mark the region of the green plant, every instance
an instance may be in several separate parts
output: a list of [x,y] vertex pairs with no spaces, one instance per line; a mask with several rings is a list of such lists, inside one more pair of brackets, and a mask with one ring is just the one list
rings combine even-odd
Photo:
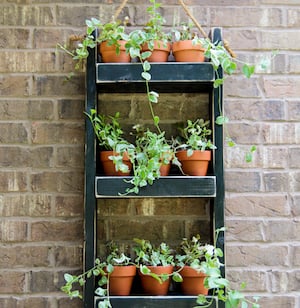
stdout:
[[139,189],[147,185],[152,185],[155,179],[160,178],[160,169],[163,164],[173,163],[178,165],[178,161],[174,154],[172,147],[167,141],[165,137],[165,132],[159,133],[153,132],[148,129],[144,130],[140,125],[134,125],[135,133],[135,148],[132,152],[133,175],[132,179],[126,181],[134,186],[127,189],[125,194],[132,193],[139,194]]
[[112,45],[116,46],[116,53],[119,54],[120,48],[119,40],[123,40],[126,39],[125,26],[120,23],[120,21],[113,21],[109,23],[102,23],[99,19],[95,18],[85,20],[86,26],[86,31],[85,35],[79,38],[79,42],[75,50],[70,50],[65,46],[58,43],[58,47],[65,51],[68,54],[77,62],[75,68],[77,69],[81,66],[83,61],[88,57],[89,53],[89,48],[93,49],[97,47],[99,43],[106,41],[110,47]]
[[[163,242],[158,246],[153,245],[149,240],[135,238],[134,241],[136,245],[134,249],[136,256],[135,262],[140,269],[140,272],[145,275],[149,275],[160,282],[160,283],[169,279],[170,275],[166,274],[158,275],[152,272],[149,266],[174,266],[175,262],[174,261],[174,256],[173,252],[167,244]],[[173,281],[179,282],[183,280],[176,270],[171,274]]]
[[98,258],[95,259],[95,266],[85,272],[78,275],[73,275],[66,273],[64,274],[65,284],[60,289],[65,293],[71,298],[75,298],[77,297],[82,299],[82,295],[78,289],[73,289],[75,284],[75,287],[81,287],[85,284],[87,279],[89,279],[93,276],[98,277],[98,287],[94,292],[104,300],[100,301],[98,308],[111,308],[109,293],[109,286],[110,276],[114,270],[114,266],[121,266],[132,265],[130,257],[126,256],[124,252],[120,250],[119,246],[114,243],[115,242],[110,242],[107,247],[108,254],[105,261],[102,261]]
[[193,26],[195,26],[191,23],[181,23],[180,27],[179,28],[177,27],[172,30],[172,31],[174,34],[174,39],[175,41],[186,40],[192,40],[196,37],[198,37],[197,33],[194,31],[193,30]]
[[[204,284],[206,288],[211,290],[213,296],[217,296],[218,300],[223,301],[226,308],[236,308],[242,305],[241,307],[246,308],[250,304],[252,308],[259,308],[258,297],[254,297],[253,301],[245,297],[245,295],[240,291],[231,289],[229,281],[222,276],[222,267],[225,265],[221,263],[221,259],[223,256],[223,252],[221,248],[218,248],[216,243],[220,233],[225,231],[225,228],[216,229],[215,236],[213,245],[201,243],[199,235],[193,236],[191,240],[184,238],[180,246],[180,251],[176,258],[178,266],[182,267],[185,265],[189,265],[199,272],[206,274],[206,276]],[[203,295],[198,295],[197,302],[200,306],[196,306],[195,308],[211,307],[212,300]],[[244,282],[241,287],[241,288],[245,287]]]
[[158,41],[157,40],[161,41],[165,44],[170,41],[171,41],[171,36],[169,33],[165,33],[163,29],[163,27],[166,21],[165,20],[163,16],[159,13],[159,9],[162,5],[161,3],[157,3],[156,0],[149,0],[152,5],[150,5],[147,9],[147,11],[150,17],[145,27],[144,28],[144,32],[145,30],[147,40],[146,41],[150,50],[153,50],[154,45],[154,41]]
[[94,109],[90,109],[90,113],[85,112],[86,116],[88,117],[92,124],[94,131],[99,143],[100,149],[109,150],[113,151],[114,155],[108,157],[114,162],[116,171],[128,172],[128,166],[123,163],[123,155],[126,151],[129,157],[132,157],[131,152],[132,154],[134,150],[134,146],[122,137],[124,133],[120,125],[119,121],[120,115],[118,111],[114,116],[108,116],[97,114],[97,111]]
[[194,150],[199,150],[203,151],[207,149],[216,149],[215,145],[212,142],[209,137],[212,133],[211,129],[209,129],[209,122],[202,119],[197,119],[194,121],[187,119],[186,126],[182,127],[182,126],[178,128],[180,132],[180,136],[174,140],[175,147],[177,151],[183,149],[187,150],[187,156],[191,156]]

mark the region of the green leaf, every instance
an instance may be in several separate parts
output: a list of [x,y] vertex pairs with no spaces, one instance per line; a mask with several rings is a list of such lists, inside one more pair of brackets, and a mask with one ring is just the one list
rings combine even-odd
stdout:
[[215,121],[215,123],[219,125],[224,125],[222,124],[228,123],[229,120],[228,117],[222,116],[218,116]]
[[143,67],[144,71],[149,71],[151,68],[151,66],[149,62],[147,61],[146,60],[143,64]]
[[242,71],[244,75],[248,78],[250,78],[252,74],[253,74],[255,70],[255,66],[253,65],[244,64],[242,68]]
[[144,60],[150,57],[152,53],[151,51],[146,51],[142,53],[141,56],[142,60]]
[[142,72],[141,74],[142,78],[146,80],[146,81],[150,81],[151,79],[151,74],[150,74],[147,72]]
[[182,276],[177,272],[175,272],[172,277],[172,279],[176,282],[182,282],[183,280]]
[[65,273],[64,276],[64,278],[66,282],[70,282],[73,281],[74,277],[73,279],[73,276],[67,273]]

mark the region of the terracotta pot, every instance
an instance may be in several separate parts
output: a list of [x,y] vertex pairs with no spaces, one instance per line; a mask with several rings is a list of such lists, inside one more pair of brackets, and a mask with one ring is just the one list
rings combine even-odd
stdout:
[[170,171],[171,165],[171,163],[167,164],[162,164],[160,168],[160,175],[163,176],[168,176]]
[[133,280],[136,274],[136,266],[134,265],[129,265],[127,266],[114,266],[114,269],[110,276],[109,283],[109,291],[110,295],[114,295],[125,296],[129,295],[132,287]]
[[181,290],[184,295],[197,295],[201,294],[206,295],[208,294],[208,289],[204,287],[204,281],[206,277],[205,273],[197,272],[196,270],[189,266],[185,266],[180,272],[181,276],[182,276],[183,280],[181,283]]
[[191,156],[187,156],[187,151],[183,150],[176,153],[176,156],[181,163],[182,165],[181,167],[184,173],[184,174],[192,176],[205,176],[207,173],[209,161],[211,160],[211,152],[210,150],[202,151],[198,150],[194,150],[192,155]]
[[[144,293],[150,295],[165,295],[168,293],[170,282],[170,278],[167,280],[161,283],[157,280],[149,275],[144,275],[139,271],[138,270],[141,281],[141,283]],[[151,271],[152,272],[156,274],[171,274],[173,270],[173,266],[169,265],[171,266],[148,266],[148,267]]]
[[176,62],[204,62],[205,58],[204,53],[204,49],[201,45],[197,44],[193,45],[192,40],[182,40],[184,41],[179,41],[173,42],[172,48],[174,57]]
[[114,151],[101,151],[100,154],[100,160],[102,164],[103,168],[104,174],[108,176],[125,176],[129,175],[131,171],[132,165],[127,154],[125,152],[123,155],[123,163],[127,165],[129,169],[129,171],[125,173],[124,173],[120,171],[116,171],[115,166],[115,165],[112,160],[109,159],[109,156],[112,156],[116,154]]
[[126,41],[121,40],[117,42],[119,42],[120,46],[120,52],[118,55],[116,52],[116,46],[114,45],[108,46],[107,42],[103,42],[100,44],[99,51],[101,55],[102,62],[107,63],[127,63],[131,61],[130,55],[126,53],[126,51],[125,47]]
[[[154,48],[150,57],[146,59],[150,62],[167,62],[169,54],[170,54],[171,46],[171,44],[169,43],[165,43],[162,41],[155,41],[154,44]],[[147,44],[142,47],[142,51],[145,52],[145,51],[149,51],[148,45]]]

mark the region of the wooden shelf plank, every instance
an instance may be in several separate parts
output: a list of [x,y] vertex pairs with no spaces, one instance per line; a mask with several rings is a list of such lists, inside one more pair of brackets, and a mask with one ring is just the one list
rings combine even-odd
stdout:
[[[132,194],[120,197],[169,197],[173,198],[180,197],[216,197],[216,176],[164,176],[154,181],[153,185],[148,185],[140,189],[139,195]],[[131,179],[131,177],[129,177],[96,176],[95,180],[96,182],[96,198],[102,198],[117,197],[125,193],[126,189],[131,186],[127,181]]]
[[[191,308],[196,306],[197,296],[111,296],[110,301],[113,307],[116,308],[159,308],[163,307],[166,308]],[[214,298],[210,297],[213,301],[210,308],[218,308],[218,304]],[[95,307],[98,307],[98,303],[101,299],[99,297],[95,297]]]

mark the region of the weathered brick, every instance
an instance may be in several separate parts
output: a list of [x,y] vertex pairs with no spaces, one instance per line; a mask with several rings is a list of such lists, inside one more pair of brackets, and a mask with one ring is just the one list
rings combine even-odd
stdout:
[[267,98],[295,98],[299,97],[300,93],[300,82],[298,78],[291,76],[287,77],[276,77],[272,78],[268,77],[263,78],[263,87],[265,94]]
[[0,268],[20,268],[20,266],[27,267],[46,267],[50,265],[50,261],[49,256],[50,247],[44,246],[22,246],[16,245],[18,246],[5,246],[1,248],[0,255]]
[[225,167],[226,169],[233,168],[241,168],[245,169],[254,168],[261,168],[263,163],[261,149],[261,147],[257,146],[255,152],[252,153],[252,160],[253,161],[249,162],[246,160],[246,156],[249,152],[252,146],[248,145],[243,146],[239,144],[237,144],[233,147],[229,146],[225,146],[224,149],[224,161]]
[[56,76],[38,75],[40,76],[35,76],[33,84],[34,92],[38,96],[67,96],[84,95],[84,86],[85,82],[82,76],[76,75],[67,81],[65,76]]
[[79,123],[64,123],[42,122],[32,122],[32,140],[34,144],[83,144],[83,139],[84,133],[83,124]]
[[285,192],[288,190],[289,184],[289,177],[288,173],[280,172],[264,172],[263,176],[263,180],[264,190],[267,192]]
[[3,49],[7,48],[8,49],[22,49],[31,48],[32,46],[31,38],[30,33],[30,29],[18,28],[3,28],[1,29],[0,38],[0,48]]
[[[9,97],[22,97],[27,96],[31,94],[30,84],[32,83],[31,78],[30,76],[26,76],[26,75],[22,76],[6,75],[3,74],[0,78],[0,93],[2,96]],[[15,86],[18,85],[17,87]]]
[[286,194],[283,193],[274,195],[274,194],[250,195],[250,194],[245,196],[243,195],[228,196],[226,199],[226,216],[231,216],[254,217],[286,217],[290,215],[290,209],[288,199]]
[[300,148],[290,148],[289,151],[289,167],[292,168],[300,168],[300,164],[299,160],[300,154]]
[[275,245],[276,246],[268,245],[260,245],[256,244],[250,245],[243,245],[240,243],[231,244],[233,243],[228,243],[226,247],[227,261],[227,265],[230,267],[240,267],[242,266],[247,268],[257,266],[280,266],[285,267],[289,266],[289,256],[288,251],[289,249],[287,245],[281,245],[283,246]]
[[58,267],[62,266],[63,267],[78,267],[82,266],[82,261],[83,251],[82,247],[71,245],[73,246],[60,246],[54,247],[53,252],[55,262],[55,266]]
[[270,273],[271,289],[273,293],[279,293],[293,291],[298,291],[300,286],[299,275],[300,275],[299,271],[295,270],[296,271],[283,271],[275,270]]
[[270,242],[273,241],[278,243],[281,242],[293,241],[297,241],[300,228],[300,224],[299,221],[293,221],[289,220],[281,220],[269,221],[265,225],[264,230],[265,228],[264,234],[265,232],[265,240]]
[[293,215],[296,216],[300,216],[300,195],[296,193],[297,194],[292,194],[291,203],[291,210]]
[[259,172],[249,171],[240,172],[242,171],[227,171],[225,174],[226,191],[231,192],[257,192],[261,190],[261,178]]
[[75,221],[43,221],[33,222],[31,225],[31,232],[30,237],[32,241],[76,241],[82,238],[83,228],[81,220],[77,220]]
[[253,270],[235,270],[231,268],[226,272],[226,278],[230,281],[230,285],[232,289],[240,289],[241,284],[242,282],[246,284],[246,286],[243,292],[251,291],[252,292],[264,292],[268,291],[268,276],[266,272],[265,271]]
[[58,100],[58,113],[59,119],[74,119],[83,120],[85,116],[84,115],[83,113],[84,109],[84,102],[83,100],[71,99],[60,99],[62,100]]
[[28,195],[30,194],[22,195],[20,194],[16,195],[12,194],[8,194],[0,198],[0,216],[29,216],[33,217],[42,216],[49,216],[51,213],[51,196],[46,194],[36,194]]
[[56,70],[55,65],[55,52],[39,51],[25,51],[27,52],[22,51],[14,52],[8,51],[4,51],[0,53],[2,60],[0,64],[0,72],[8,73],[7,72],[13,73],[32,72],[32,73],[48,71],[49,72],[53,72]]
[[284,157],[288,157],[288,149],[284,147],[277,147],[279,146],[273,147],[268,147],[264,146],[263,149],[263,167],[266,169],[283,169],[287,168],[288,164],[289,164],[286,158]]
[[32,25],[49,26],[54,25],[54,7],[35,6],[27,5],[29,6],[13,5],[8,4],[4,6],[3,5],[0,17],[0,24],[4,24],[12,26],[27,26]]
[[294,171],[296,172],[290,172],[289,175],[289,188],[291,192],[299,192],[300,190],[300,172],[298,171]]
[[265,240],[264,237],[264,226],[262,222],[255,220],[251,221],[247,221],[235,219],[228,219],[226,222],[226,229],[227,227],[226,238],[231,242],[235,241],[242,242],[248,242],[255,241],[262,242]]
[[39,270],[41,271],[32,271],[30,274],[30,291],[33,293],[47,292],[51,292],[58,291],[59,289],[56,282],[57,278],[56,277],[56,273],[51,271],[45,271]]
[[26,242],[28,238],[28,223],[25,221],[16,220],[12,220],[6,219],[8,220],[4,220],[0,221],[0,237],[2,242],[19,242],[23,241]]
[[225,106],[226,114],[231,121],[236,120],[242,120],[260,121],[281,120],[285,120],[285,102],[282,100],[263,100],[241,99],[237,100],[233,99],[227,99],[225,102]]
[[84,164],[84,154],[82,148],[82,146],[78,147],[70,146],[72,147],[59,147],[57,150],[57,158],[56,165],[57,167],[70,168],[78,169],[78,168],[82,169],[82,167]]
[[[292,123],[286,123],[288,122],[284,123],[264,123],[262,126],[262,136],[264,144],[296,144],[296,125]],[[285,132],[289,132],[288,134]]]
[[[57,8],[57,24],[63,26],[70,26],[75,27],[79,25],[85,26],[85,20],[95,16],[95,12],[97,12],[96,15],[97,15],[99,7],[97,6],[71,6],[65,7],[67,6],[58,5]],[[111,16],[114,13],[112,12]]]
[[253,144],[260,143],[262,138],[261,133],[261,128],[259,124],[253,123],[229,123],[225,125],[227,129],[229,137],[234,140],[235,143],[240,144]]
[[300,118],[300,102],[298,100],[292,101],[294,100],[289,100],[287,105],[288,109],[288,120],[292,120],[291,121],[295,120],[299,120]]
[[81,217],[83,214],[84,206],[83,197],[80,193],[80,195],[73,196],[67,195],[57,196],[55,199],[55,216],[62,217],[72,217],[76,216],[77,217]]
[[272,294],[272,296],[264,296],[260,298],[259,303],[261,306],[262,307],[283,308],[281,307],[290,308],[296,308],[297,306],[297,296],[291,296],[276,294]]
[[292,251],[291,255],[292,265],[296,267],[299,267],[300,263],[300,245],[298,246],[297,247],[296,245],[291,247]]
[[0,293],[7,294],[20,293],[24,293],[26,281],[25,280],[25,274],[24,272],[10,271],[4,270],[6,271],[1,271],[0,276]]
[[[279,8],[263,8],[259,7],[255,8],[251,7],[245,8],[239,6],[237,7],[232,7],[224,8],[221,10],[218,8],[210,8],[211,20],[211,26],[218,27],[225,26],[229,24],[233,27],[276,27],[281,25],[283,21],[283,10]],[[231,17],[234,15],[234,19]],[[246,15],[249,18],[245,18]]]
[[0,192],[23,192],[27,190],[27,181],[26,174],[25,172],[9,171],[3,171],[1,172],[0,183]]
[[246,81],[240,76],[230,76],[225,80],[224,87],[224,92],[225,96],[229,97],[242,98],[256,98],[256,99],[261,97],[260,86],[259,88],[258,81],[254,77]]
[[78,192],[83,192],[83,177],[82,172],[59,172],[61,171],[55,172],[51,172],[47,171],[45,172],[35,173],[31,175],[31,187],[34,192],[63,192],[67,193]]

